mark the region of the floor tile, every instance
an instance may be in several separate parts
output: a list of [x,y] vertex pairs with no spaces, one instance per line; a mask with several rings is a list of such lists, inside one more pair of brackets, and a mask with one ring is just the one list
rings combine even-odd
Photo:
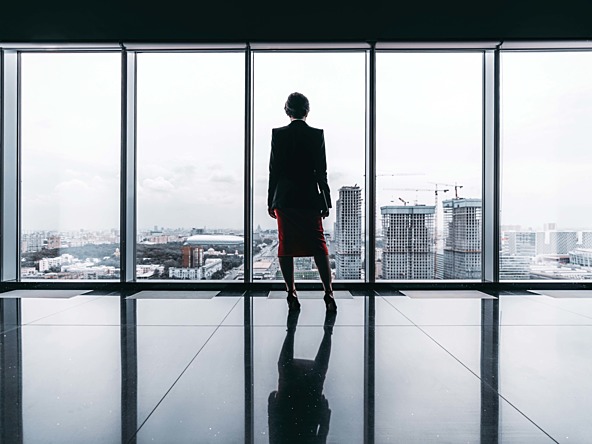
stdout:
[[70,298],[88,293],[92,290],[51,290],[43,289],[45,290],[33,289],[24,290],[16,290],[0,293],[0,298]]
[[22,331],[22,395],[24,443],[118,443],[121,438],[121,400],[120,327],[88,326],[83,327],[63,326],[23,326]]
[[377,325],[379,325],[379,308],[383,309],[388,312],[388,305],[398,311],[411,322],[420,325],[480,325],[481,321],[481,311],[482,299],[415,299],[404,297],[395,297],[382,297],[383,301],[387,302],[387,305],[381,303],[380,308],[377,303],[376,309]]
[[[499,398],[495,392],[482,384],[480,380],[417,328],[376,327],[376,380],[375,443],[395,442],[414,443],[449,442],[517,442],[554,442],[510,405]],[[498,435],[494,441],[492,434],[496,429]]]
[[[253,299],[254,325],[259,326],[263,325],[278,326],[285,326],[288,309],[285,299],[271,299],[258,297]],[[341,299],[337,301],[338,310],[337,325],[364,325],[364,311],[365,297],[355,297],[351,299]],[[301,302],[301,312],[299,320],[299,325],[323,325],[326,311],[324,302],[320,300],[303,299]]]
[[453,298],[454,299],[458,298],[465,299],[463,298],[480,299],[495,299],[495,297],[479,291],[473,290],[419,290],[415,291],[411,290],[400,290],[404,295],[412,298],[441,299]]
[[[37,320],[33,321],[32,324],[54,325],[110,325],[115,326],[120,325],[120,302],[121,300],[119,296],[100,296],[95,298],[84,304],[80,304],[75,306],[70,309],[64,310]],[[29,300],[23,300],[24,303]]]
[[[298,291],[298,299],[323,299],[324,295],[324,291]],[[268,295],[268,299],[281,299],[285,300],[287,296],[286,291],[270,291]],[[348,291],[334,291],[334,299],[351,299],[353,298],[352,294]]]
[[44,298],[34,299],[25,298],[20,300],[21,308],[21,321],[23,325],[36,321],[39,321],[48,317],[83,305],[91,302],[97,300],[100,296],[79,296],[66,299],[59,298],[57,299],[48,299]]
[[221,292],[217,291],[164,291],[141,291],[128,297],[128,299],[161,299],[165,300],[184,299],[211,299]]
[[[592,325],[592,317],[583,316],[560,309],[558,305],[552,305],[553,298],[542,296],[503,296],[499,298],[500,322],[501,325]],[[560,301],[567,302],[565,299]]]
[[185,443],[244,443],[244,329],[240,327],[220,327],[179,380],[140,429],[137,435],[137,443],[151,442],[180,444]]
[[[328,427],[327,443],[358,443],[363,442],[364,381],[364,363],[363,359],[364,339],[364,327],[335,326],[332,334],[324,335],[324,329],[320,326],[298,326],[293,336],[293,354],[280,355],[284,345],[289,346],[290,338],[285,327],[255,327],[254,336],[254,400],[255,443],[270,443],[270,423],[276,434],[283,429],[288,431],[292,413],[324,428]],[[305,416],[301,414],[299,408],[304,402],[298,402],[296,393],[305,393],[310,390],[311,380],[325,376],[324,383],[321,382],[322,397],[316,396],[312,402],[320,406],[318,410]],[[287,373],[282,373],[282,383],[279,382],[279,367]],[[308,377],[301,376],[304,368],[308,370]],[[318,352],[317,368],[312,365]],[[323,359],[328,359],[328,368],[322,364]],[[291,362],[289,356],[297,360]],[[302,438],[302,442],[309,442]]]
[[217,327],[209,326],[193,326],[189,327],[169,326],[139,326],[136,331],[137,341],[137,421],[138,425],[144,421],[192,360],[200,351]]
[[[375,325],[390,325],[409,326],[413,326],[413,323],[402,314],[389,303],[391,297],[377,297],[375,299]],[[391,298],[397,298],[408,299],[406,296],[394,296]]]
[[500,334],[500,393],[544,429],[559,442],[588,443],[592,434],[592,423],[589,418],[592,407],[592,356],[589,352],[592,348],[592,326],[577,326],[543,327],[502,327]]
[[157,300],[137,300],[137,325],[219,325],[231,311],[237,303],[243,303],[242,298],[236,297],[217,297],[217,298],[206,300],[195,299]]
[[592,298],[592,290],[532,290],[532,292],[538,294],[555,298]]

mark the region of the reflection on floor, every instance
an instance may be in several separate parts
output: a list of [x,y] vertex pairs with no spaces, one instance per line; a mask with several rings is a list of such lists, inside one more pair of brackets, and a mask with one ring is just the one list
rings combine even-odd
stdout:
[[0,351],[0,443],[117,443],[121,442],[196,443],[321,443],[534,442],[590,443],[592,424],[588,417],[592,407],[592,298],[505,294],[498,299],[459,298],[411,298],[404,296],[358,296],[340,300],[337,317],[326,316],[322,299],[302,299],[302,311],[288,315],[285,300],[256,296],[246,306],[242,296],[167,299],[164,292],[162,298],[124,299],[114,296],[83,295],[67,298],[0,298],[2,317]]

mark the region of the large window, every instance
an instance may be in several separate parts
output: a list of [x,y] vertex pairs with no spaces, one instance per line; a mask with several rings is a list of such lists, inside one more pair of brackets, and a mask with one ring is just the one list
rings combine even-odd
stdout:
[[592,278],[592,202],[589,191],[592,187],[590,168],[592,161],[592,132],[590,124],[592,120],[592,54],[588,52],[519,52],[502,54],[502,194],[500,280],[533,279],[561,279],[576,280]]
[[[290,121],[283,108],[288,95],[293,92],[300,92],[310,100],[310,113],[307,119],[309,125],[324,130],[329,181],[333,207],[323,223],[335,279],[363,279],[363,197],[365,149],[365,53],[324,53],[256,53],[254,59],[254,224],[254,236],[253,279],[258,280],[271,280],[282,279],[277,259],[277,222],[267,214],[267,194],[271,133],[272,128],[288,125]],[[295,265],[295,279],[300,280],[320,279],[312,258],[297,258]]]
[[[283,106],[290,92],[304,93],[311,102],[306,124],[324,130],[332,210],[323,223],[334,281],[477,281],[496,277],[492,260],[499,240],[499,280],[592,280],[592,207],[587,191],[592,185],[587,167],[592,161],[590,121],[592,117],[592,58],[591,50],[521,49],[516,42],[501,45],[497,58],[493,49],[400,48],[392,46],[321,49],[253,46],[252,51],[229,46],[128,49],[124,58],[118,48],[4,50],[2,141],[2,275],[4,280],[121,280],[135,274],[137,280],[244,282],[284,280],[277,258],[278,240],[277,223],[266,211],[272,129],[291,124]],[[295,259],[296,281],[320,281],[313,257]],[[366,276],[366,257],[375,260],[375,276]],[[366,250],[367,233],[375,233],[372,252]],[[372,173],[373,187],[366,191],[367,173]],[[371,212],[365,197],[377,200]],[[367,223],[375,223],[375,230],[366,231]],[[126,212],[121,215],[123,189]],[[499,203],[493,192],[501,188]]]
[[377,58],[377,161],[376,194],[377,198],[376,221],[377,225],[376,278],[385,280],[481,279],[481,246],[482,90],[483,53],[378,53]]
[[120,279],[119,255],[119,225],[121,121],[121,55],[116,53],[26,53],[21,55],[21,238],[21,279]]
[[137,81],[137,207],[138,233],[136,273],[138,279],[242,280],[243,249],[244,93],[244,53],[186,53],[174,54],[138,54]]

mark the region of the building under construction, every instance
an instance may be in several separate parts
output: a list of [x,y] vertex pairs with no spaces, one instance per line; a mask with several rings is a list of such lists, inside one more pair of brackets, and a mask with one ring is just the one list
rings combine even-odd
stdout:
[[482,225],[482,206],[481,199],[471,198],[457,198],[443,201],[444,223],[444,262],[443,279],[481,279],[481,247]]
[[336,245],[335,251],[336,263],[336,279],[361,279],[362,257],[362,206],[361,189],[357,186],[345,186],[339,189],[339,198],[336,203],[335,241]]
[[402,206],[381,206],[382,224],[382,231],[384,242],[382,257],[382,278],[387,279],[434,279],[435,247],[435,206],[415,205],[406,205]]

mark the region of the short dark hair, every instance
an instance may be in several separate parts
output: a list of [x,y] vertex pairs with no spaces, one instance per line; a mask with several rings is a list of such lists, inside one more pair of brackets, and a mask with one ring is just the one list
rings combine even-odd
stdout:
[[293,92],[295,93],[290,94],[285,104],[284,109],[287,115],[291,117],[296,119],[300,119],[306,116],[309,112],[310,107],[308,99],[302,94],[297,92]]

